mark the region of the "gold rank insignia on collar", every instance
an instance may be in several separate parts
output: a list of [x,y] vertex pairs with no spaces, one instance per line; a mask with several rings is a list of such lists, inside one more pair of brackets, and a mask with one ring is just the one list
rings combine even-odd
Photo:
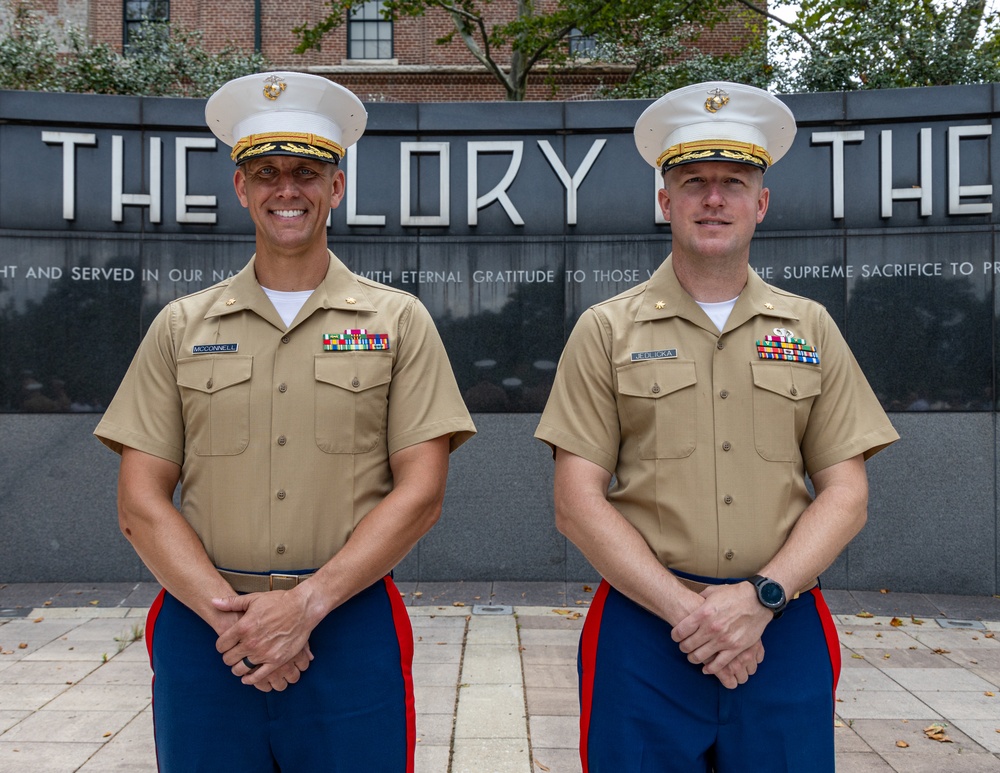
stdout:
[[666,305],[664,301],[657,301],[655,304],[655,309],[660,310],[664,309]]
[[357,303],[356,299],[352,297],[348,297],[345,299],[346,303],[347,303],[352,305]]
[[774,305],[769,302],[768,302],[764,304],[764,305],[767,310],[774,310]]

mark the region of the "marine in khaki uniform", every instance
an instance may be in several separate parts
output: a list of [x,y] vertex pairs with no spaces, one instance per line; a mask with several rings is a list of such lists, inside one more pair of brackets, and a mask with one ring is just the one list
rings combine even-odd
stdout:
[[795,134],[794,117],[781,101],[761,90],[735,83],[701,83],[669,93],[645,110],[634,129],[638,150],[664,177],[658,201],[672,232],[672,253],[648,281],[584,312],[569,339],[535,436],[554,448],[556,523],[604,576],[580,639],[581,757],[584,772],[765,773],[834,771],[834,694],[840,663],[835,628],[816,581],[866,521],[868,491],[864,460],[898,439],[833,320],[821,305],[765,284],[749,266],[751,238],[770,203],[763,172],[789,149]]
[[[219,771],[412,770],[415,738],[410,621],[388,574],[440,515],[450,453],[475,433],[430,314],[414,296],[356,276],[327,249],[327,214],[344,198],[345,178],[338,161],[364,130],[367,113],[351,92],[319,76],[278,72],[248,76],[225,84],[207,103],[206,118],[215,135],[233,148],[235,192],[256,226],[256,253],[245,268],[230,280],[172,302],[155,319],[95,435],[120,455],[119,518],[123,532],[165,590],[151,609],[146,631],[154,674],[154,723],[160,771]],[[181,485],[179,512],[171,501],[177,482]]]

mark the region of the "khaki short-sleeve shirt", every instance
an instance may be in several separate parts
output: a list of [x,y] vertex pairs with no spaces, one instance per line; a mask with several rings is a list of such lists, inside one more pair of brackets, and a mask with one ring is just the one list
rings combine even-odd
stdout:
[[[804,476],[863,453],[866,459],[898,438],[832,318],[821,305],[765,284],[752,270],[722,333],[678,283],[669,257],[647,282],[591,308],[580,318],[561,357],[553,389],[534,436],[599,465],[615,476],[608,498],[640,533],[665,567],[710,577],[744,577],[756,573],[783,545],[796,521],[811,500]],[[759,358],[756,344],[778,329],[816,349],[819,364]]]
[[[355,276],[331,253],[329,272],[287,328],[256,280],[253,261],[232,279],[168,304],[154,321],[95,434],[118,454],[126,445],[180,465],[181,512],[199,536],[210,558],[222,569],[255,572],[303,571],[320,567],[346,543],[356,525],[393,487],[389,455],[403,448],[447,434],[453,451],[476,432],[461,397],[447,355],[429,314],[413,295]],[[363,329],[369,336],[365,349],[325,351],[323,339]]]

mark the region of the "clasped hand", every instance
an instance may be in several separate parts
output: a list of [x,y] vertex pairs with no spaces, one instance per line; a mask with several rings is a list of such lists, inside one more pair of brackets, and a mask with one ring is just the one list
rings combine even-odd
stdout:
[[[226,664],[244,683],[265,692],[272,690],[280,691],[297,682],[313,658],[307,642],[312,629],[306,622],[304,601],[300,595],[287,591],[271,591],[244,595],[213,599],[212,604],[220,611],[240,614],[239,619],[218,637],[217,648]],[[251,669],[243,662],[247,659],[256,666]]]
[[671,636],[692,663],[701,664],[703,673],[716,676],[725,687],[733,689],[747,681],[756,671],[765,656],[761,636],[764,629],[774,615],[757,601],[753,588],[746,582],[731,585],[712,585],[700,593],[704,601],[673,628]]

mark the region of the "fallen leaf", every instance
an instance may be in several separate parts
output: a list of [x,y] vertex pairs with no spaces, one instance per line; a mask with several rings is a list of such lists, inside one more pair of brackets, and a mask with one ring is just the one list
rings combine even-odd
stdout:
[[853,635],[854,632],[852,631],[844,631],[842,632],[846,635]]
[[876,633],[876,638],[882,638],[882,634],[880,633]]
[[995,697],[994,693],[990,691],[985,691],[984,694],[984,696],[989,697]]
[[43,603],[44,604],[42,605],[47,607],[52,605],[52,601],[47,601]]
[[[836,728],[840,728],[845,727],[845,724],[839,719],[835,719],[834,722],[834,727]],[[996,732],[1000,733],[1000,729]]]
[[481,600],[481,596],[473,596],[474,600]]
[[542,771],[549,772],[551,769],[536,759],[535,758],[534,762],[537,767]]
[[856,653],[854,653],[850,656],[855,659],[864,659],[864,656]]
[[33,622],[35,623],[39,623],[43,621],[44,621],[44,617],[38,617],[40,618],[36,618]]
[[907,648],[910,650],[917,650],[917,646],[913,645],[915,646],[911,646]]
[[891,658],[891,654],[887,653],[883,655],[883,659],[885,659],[887,660]]
[[412,595],[417,598],[419,598],[423,596],[423,592],[419,591],[415,591]]
[[911,615],[911,622],[916,625],[923,625],[924,621],[922,619],[918,619]]
[[898,618],[894,616],[890,621],[890,625],[894,627],[900,627],[906,625],[903,621]]
[[28,643],[22,642],[18,644],[18,648],[21,649],[25,649],[28,647]]
[[588,585],[584,585],[583,587],[583,591],[588,593],[593,592],[593,591],[592,587]]
[[863,610],[855,615],[858,617],[867,619],[875,617],[873,614]]
[[879,593],[880,592],[882,594],[888,594],[890,591],[887,589],[880,589]]
[[110,732],[105,732],[102,737],[107,738],[111,736],[113,734]]
[[952,740],[945,734],[945,727],[939,724],[933,724],[925,727],[923,731],[927,738],[942,743],[952,743]]
[[900,748],[909,748],[909,744],[906,741],[902,740],[898,740],[895,745]]
[[933,650],[933,654],[937,654],[941,655],[946,654],[950,654],[950,651],[946,650],[942,648],[937,648]]
[[569,615],[569,610],[567,609],[553,609],[552,611],[557,614],[564,615]]
[[95,606],[99,605],[99,600],[92,600],[94,601],[90,601],[89,604]]
[[10,650],[0,650],[0,655],[12,655],[14,651]]
[[985,638],[991,639],[995,638],[995,633],[993,632],[989,632],[984,635]]

